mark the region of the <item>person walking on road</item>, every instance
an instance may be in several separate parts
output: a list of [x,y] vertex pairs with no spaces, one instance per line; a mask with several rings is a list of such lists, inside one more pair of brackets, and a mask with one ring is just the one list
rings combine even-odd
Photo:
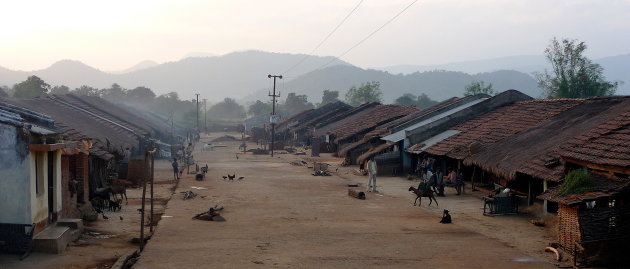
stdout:
[[176,158],[174,159],[173,160],[172,164],[174,175],[174,179],[177,180],[179,179],[179,165]]
[[368,187],[367,191],[370,192],[376,192],[376,184],[377,166],[376,161],[372,157],[368,162],[368,176],[369,174],[368,183]]

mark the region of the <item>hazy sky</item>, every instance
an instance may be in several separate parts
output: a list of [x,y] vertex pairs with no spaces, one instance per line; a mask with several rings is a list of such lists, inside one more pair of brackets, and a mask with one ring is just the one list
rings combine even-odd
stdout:
[[[223,54],[238,50],[255,49],[276,52],[307,53],[328,34],[359,1],[355,0],[321,0],[313,1],[291,0],[229,0],[224,1],[178,0],[111,0],[107,1],[63,0],[50,1],[2,0],[0,21],[0,66],[23,70],[42,69],[61,59],[74,59],[103,70],[122,70],[144,60],[152,60],[158,62],[175,61],[192,52]],[[572,1],[556,0],[420,0],[396,20],[342,59],[362,67],[383,66],[401,64],[432,64],[515,55],[541,54],[552,36],[576,38],[586,42],[589,46],[588,55],[594,58],[630,53],[630,0],[576,0]],[[322,55],[339,55],[393,16],[414,0],[365,0],[353,15],[315,54]]]

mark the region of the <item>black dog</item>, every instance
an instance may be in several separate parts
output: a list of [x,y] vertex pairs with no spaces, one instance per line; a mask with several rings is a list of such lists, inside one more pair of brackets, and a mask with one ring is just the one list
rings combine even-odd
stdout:
[[450,215],[448,210],[444,210],[443,212],[443,216],[440,222],[440,223],[447,224],[452,223],[452,220],[451,215]]

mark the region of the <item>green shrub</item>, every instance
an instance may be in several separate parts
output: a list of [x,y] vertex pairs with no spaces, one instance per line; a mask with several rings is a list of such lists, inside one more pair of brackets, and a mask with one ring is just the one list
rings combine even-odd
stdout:
[[592,191],[595,187],[596,183],[590,176],[589,172],[585,169],[578,169],[570,171],[565,177],[563,182],[560,187],[560,195],[564,195],[584,193]]

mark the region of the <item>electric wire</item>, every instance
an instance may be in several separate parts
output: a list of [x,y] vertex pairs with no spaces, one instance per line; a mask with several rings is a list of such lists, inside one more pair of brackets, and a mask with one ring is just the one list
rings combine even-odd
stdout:
[[307,59],[312,56],[313,53],[318,49],[333,35],[360,6],[364,0],[360,0],[357,4],[344,18],[318,45],[307,54],[299,61],[284,72],[281,74],[286,74],[288,73],[301,64]]
[[317,68],[316,70],[322,69],[323,68],[335,61],[338,60],[345,55],[360,45],[371,37],[382,29],[401,15],[408,9],[417,2],[418,2],[418,0],[414,0],[413,2],[408,5],[404,8],[398,13],[378,28],[372,32],[353,46],[338,56],[335,57],[323,65]]

